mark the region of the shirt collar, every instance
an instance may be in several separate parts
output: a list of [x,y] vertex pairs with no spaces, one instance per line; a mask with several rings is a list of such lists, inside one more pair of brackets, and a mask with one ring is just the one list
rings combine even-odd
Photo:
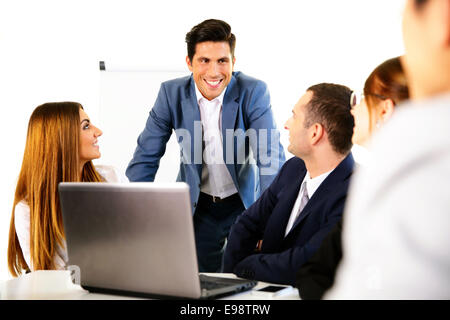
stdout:
[[303,182],[306,182],[306,186],[308,194],[308,198],[311,199],[311,198],[315,192],[320,186],[321,184],[333,170],[324,173],[316,177],[311,179],[309,172],[310,171],[307,171],[305,176]]
[[227,88],[227,87],[224,88],[221,94],[217,97],[210,101],[205,98],[201,93],[198,88],[194,80],[196,96],[196,99],[199,105],[202,98],[204,101],[211,102],[216,101],[220,102],[220,105],[223,105],[223,101],[225,92]]

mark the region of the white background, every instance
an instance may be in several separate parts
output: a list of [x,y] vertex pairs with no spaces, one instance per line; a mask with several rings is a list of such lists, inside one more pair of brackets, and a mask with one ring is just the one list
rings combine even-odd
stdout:
[[[102,128],[99,112],[101,84],[98,63],[100,59],[131,69],[188,70],[185,65],[186,47],[183,39],[192,26],[208,18],[218,18],[228,22],[237,38],[235,69],[264,80],[268,84],[272,98],[272,106],[284,142],[287,137],[282,123],[289,117],[292,108],[308,86],[321,82],[335,82],[357,89],[361,88],[365,79],[375,66],[387,59],[404,53],[401,35],[401,15],[404,1],[380,0],[280,0],[276,1],[258,0],[201,1],[195,0],[136,1],[90,0],[66,1],[62,0],[0,0],[0,104],[2,115],[0,130],[1,151],[0,206],[0,280],[9,278],[6,262],[6,250],[14,190],[22,159],[29,116],[37,105],[51,101],[78,101],[84,106],[93,123]],[[117,115],[117,131],[123,130],[120,118],[128,111],[125,105]],[[107,140],[106,131],[99,144]],[[155,101],[147,101],[149,110]]]

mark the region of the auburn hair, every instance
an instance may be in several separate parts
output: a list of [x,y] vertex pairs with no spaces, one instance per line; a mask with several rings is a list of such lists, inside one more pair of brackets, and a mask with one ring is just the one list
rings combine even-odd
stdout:
[[55,269],[54,258],[58,245],[62,246],[65,238],[57,184],[61,182],[73,182],[84,181],[99,182],[103,180],[91,161],[87,162],[80,173],[79,160],[80,138],[80,117],[79,112],[83,107],[77,102],[54,102],[40,105],[33,112],[29,121],[26,142],[21,169],[19,175],[14,198],[9,234],[8,253],[8,268],[13,276],[19,276],[23,270],[28,271],[32,268],[26,264],[17,236],[15,225],[15,208],[20,201],[24,200],[30,208],[30,263],[35,270]]
[[399,56],[385,61],[374,69],[365,82],[364,89],[364,95],[369,114],[369,130],[372,131],[372,125],[375,121],[374,117],[380,100],[389,99],[393,101],[394,105],[396,105],[409,98],[409,92],[406,78]]

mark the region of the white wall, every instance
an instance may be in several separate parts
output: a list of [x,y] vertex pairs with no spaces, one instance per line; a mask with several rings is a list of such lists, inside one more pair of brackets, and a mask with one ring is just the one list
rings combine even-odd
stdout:
[[[1,138],[0,221],[0,280],[8,278],[6,259],[7,236],[16,179],[20,168],[28,119],[33,109],[43,102],[69,100],[81,102],[93,122],[101,128],[102,123],[98,121],[100,84],[99,59],[135,67],[181,70],[185,69],[185,34],[194,25],[208,18],[218,18],[229,22],[237,38],[235,69],[264,80],[268,83],[271,92],[273,109],[280,127],[290,115],[292,107],[308,86],[320,82],[335,82],[361,89],[364,80],[373,68],[387,58],[402,54],[401,29],[401,11],[404,1],[379,0],[291,0],[268,1],[264,0],[188,1],[87,0],[68,1],[60,0],[1,0],[0,5],[0,105],[2,112]],[[148,101],[149,109],[154,101]],[[286,134],[281,137],[286,142]]]

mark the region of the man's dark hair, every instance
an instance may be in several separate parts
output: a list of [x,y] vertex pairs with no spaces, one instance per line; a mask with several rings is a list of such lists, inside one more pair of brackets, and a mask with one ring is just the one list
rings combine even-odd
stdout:
[[195,53],[196,44],[199,43],[208,41],[217,42],[229,42],[230,50],[232,57],[234,57],[234,52],[236,41],[235,35],[231,33],[231,29],[230,25],[225,22],[221,20],[212,19],[208,19],[193,27],[186,35],[185,40],[187,44],[187,50],[188,56],[191,62]]
[[315,123],[320,123],[324,128],[327,133],[330,143],[335,151],[340,154],[346,155],[352,147],[352,139],[354,123],[354,119],[350,112],[350,99],[352,91],[347,87],[342,85],[327,83],[321,83],[308,88],[307,91],[311,91],[313,95],[310,101],[306,106],[305,119],[305,127],[308,128]]

